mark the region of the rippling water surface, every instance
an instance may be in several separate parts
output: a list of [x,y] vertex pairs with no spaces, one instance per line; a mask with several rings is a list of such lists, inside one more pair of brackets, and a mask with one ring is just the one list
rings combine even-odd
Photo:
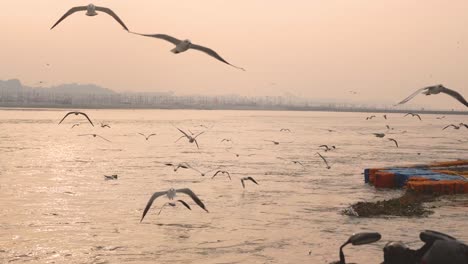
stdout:
[[[67,110],[0,110],[0,261],[5,262],[24,263],[178,263],[324,263],[338,259],[338,247],[355,231],[380,231],[384,238],[377,243],[358,247],[348,246],[345,250],[348,260],[361,263],[378,263],[382,261],[382,247],[388,240],[401,240],[415,248],[420,246],[418,235],[422,229],[433,229],[448,233],[466,242],[468,238],[467,214],[468,198],[461,196],[452,198],[448,205],[436,208],[435,213],[427,218],[376,218],[366,219],[344,216],[339,212],[352,203],[399,196],[401,191],[378,190],[363,184],[363,168],[468,158],[468,130],[441,130],[446,124],[468,122],[467,116],[449,116],[439,121],[436,115],[422,115],[422,121],[399,114],[388,114],[388,121],[378,114],[376,118],[366,121],[368,114],[360,113],[140,110],[86,110],[96,125],[93,129],[82,117],[70,116],[60,125],[56,125]],[[191,212],[181,206],[167,207],[158,215],[159,208],[167,201],[166,197],[157,199],[143,222],[139,223],[142,212],[151,193],[172,188],[188,187],[198,194],[210,212],[206,213],[189,199],[179,195],[193,207]],[[173,171],[165,162],[187,162],[204,172],[221,167],[231,173],[232,181],[222,176],[211,179],[212,173],[204,177],[192,170]],[[198,138],[200,149],[183,139],[174,143],[180,135],[175,126],[195,133],[207,130],[199,125],[211,127]],[[322,144],[336,145],[337,149],[323,154],[333,167],[329,171],[315,154]],[[390,141],[372,136],[375,132],[391,133],[401,146],[397,148]],[[239,179],[251,175],[260,185],[247,182],[244,190]],[[111,141],[77,135],[95,132]],[[104,181],[104,174],[118,174],[118,181]],[[146,141],[138,132],[158,134]],[[287,160],[300,160],[305,167],[293,164]],[[99,122],[108,123],[112,128],[100,128]],[[289,128],[292,132],[280,132],[280,128]],[[82,123],[79,127],[69,128],[76,122]],[[279,146],[265,140],[280,141]],[[229,137],[234,143],[220,141]],[[395,129],[387,132],[386,124]]]

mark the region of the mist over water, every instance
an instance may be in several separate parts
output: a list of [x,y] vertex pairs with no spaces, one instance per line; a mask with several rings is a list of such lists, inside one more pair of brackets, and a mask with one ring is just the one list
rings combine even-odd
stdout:
[[[347,260],[360,263],[379,263],[383,261],[383,246],[389,241],[402,241],[414,248],[420,247],[419,232],[427,228],[447,233],[463,241],[468,242],[468,229],[466,222],[468,200],[466,196],[450,197],[447,205],[435,208],[435,213],[426,218],[358,218],[341,215],[341,211],[352,203],[400,196],[402,190],[378,190],[363,183],[363,168],[423,163],[468,158],[468,138],[466,130],[441,129],[451,123],[468,122],[466,115],[449,115],[443,120],[436,119],[437,115],[421,115],[423,121],[401,114],[387,114],[387,121],[378,113],[376,118],[367,121],[365,113],[159,110],[85,110],[96,126],[92,128],[83,117],[69,116],[62,124],[56,125],[68,110],[0,110],[0,261],[20,263],[256,263],[324,263],[338,259],[338,248],[352,233],[362,231],[379,231],[383,240],[373,244],[356,247],[350,246],[345,249]],[[168,200],[164,197],[157,199],[140,225],[142,211],[153,192],[172,188],[192,188],[211,213],[206,213],[187,197],[178,195],[192,206],[191,212],[182,206],[167,207],[158,215],[159,208]],[[221,167],[231,173],[232,181],[221,175],[211,179],[214,172],[203,177],[194,171],[181,169],[175,172],[165,162],[187,162],[203,172]],[[173,143],[182,135],[175,127],[196,133],[207,130],[199,125],[211,127],[197,139],[201,149],[183,139]],[[316,154],[321,144],[336,145],[336,150],[322,153],[333,167],[328,170]],[[399,142],[399,148],[385,138],[376,138],[371,133],[385,133]],[[260,185],[247,182],[244,190],[239,179],[246,176],[254,177]],[[77,135],[95,132],[111,141]],[[105,181],[103,175],[118,174],[118,181]],[[147,141],[137,133],[158,133]],[[277,157],[301,161],[305,167],[282,160]],[[109,124],[112,128],[100,128],[99,122]],[[289,128],[292,132],[280,132],[280,128]],[[220,141],[224,138],[232,139],[233,143]],[[80,122],[80,126],[71,129],[72,124]],[[265,140],[279,141],[278,146]],[[395,129],[387,132],[386,124]]]

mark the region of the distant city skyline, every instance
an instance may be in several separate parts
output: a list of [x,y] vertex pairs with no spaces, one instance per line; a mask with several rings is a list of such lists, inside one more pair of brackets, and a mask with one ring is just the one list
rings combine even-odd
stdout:
[[[50,27],[68,10],[75,5],[86,5],[90,1],[35,1],[17,0],[3,3],[1,20],[3,37],[0,69],[1,79],[17,78],[29,86],[42,82],[51,86],[66,83],[91,83],[120,92],[149,92],[161,90],[172,91],[180,95],[201,94],[212,96],[233,93],[244,96],[281,95],[289,93],[299,97],[353,102],[362,101],[388,104],[400,101],[418,88],[440,83],[468,97],[468,34],[466,30],[468,2],[463,0],[392,1],[358,0],[352,1],[340,0],[326,1],[310,0],[284,1],[248,0],[230,1],[217,0],[170,2],[152,1],[104,0],[94,3],[113,9],[131,30],[140,33],[162,33],[211,47],[231,63],[246,68],[246,72],[237,70],[195,50],[176,55],[169,52],[174,46],[166,41],[129,34],[106,13],[90,18],[81,13],[74,14],[50,31]],[[438,108],[466,110],[449,96],[417,96],[408,104]],[[348,91],[358,91],[356,96]]]

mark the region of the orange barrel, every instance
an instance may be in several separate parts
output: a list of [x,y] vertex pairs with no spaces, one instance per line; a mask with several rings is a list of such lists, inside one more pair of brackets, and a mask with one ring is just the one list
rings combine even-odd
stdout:
[[375,173],[375,180],[374,184],[376,188],[394,188],[396,187],[395,178],[395,174],[390,172],[379,171]]

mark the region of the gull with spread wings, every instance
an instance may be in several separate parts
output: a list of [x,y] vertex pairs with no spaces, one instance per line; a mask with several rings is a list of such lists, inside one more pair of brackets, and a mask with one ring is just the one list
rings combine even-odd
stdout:
[[186,51],[190,49],[201,51],[214,58],[218,60],[235,68],[245,71],[245,69],[236,66],[231,64],[224,59],[217,53],[213,50],[209,48],[200,45],[194,44],[189,40],[180,40],[171,36],[164,34],[142,34],[133,32],[129,32],[138,35],[147,37],[151,37],[161,39],[169,42],[177,46],[170,51],[176,54],[181,53]]
[[241,178],[241,183],[244,189],[245,189],[245,185],[244,181],[250,180],[251,181],[257,185],[259,185],[257,181],[253,178],[249,176],[250,177],[245,177]]
[[99,135],[95,134],[81,134],[77,136],[87,136],[100,137],[100,138],[109,142],[111,142],[111,141]]
[[166,195],[169,200],[173,200],[177,193],[182,193],[187,195],[191,197],[194,202],[200,207],[207,212],[209,212],[203,203],[193,191],[188,188],[178,189],[177,189],[172,188],[167,191],[162,191],[153,193],[153,194],[147,203],[146,207],[145,208],[141,219],[140,222],[141,223],[153,203],[157,198],[161,196]]
[[86,15],[89,16],[95,16],[99,14],[95,11],[98,11],[103,12],[108,14],[114,18],[124,29],[128,31],[127,27],[123,22],[111,9],[105,7],[95,6],[94,4],[90,4],[86,6],[80,6],[74,7],[72,8],[63,15],[51,28],[51,30],[55,27],[62,21],[69,16],[76,12],[82,11],[86,11]]
[[194,141],[197,146],[198,149],[199,147],[198,143],[196,139],[196,138],[205,132],[203,131],[199,133],[194,136],[188,135],[187,133],[180,129],[176,127],[183,135],[184,136],[182,136],[175,141],[176,142],[185,137],[188,139],[189,143],[194,143]]
[[147,140],[151,137],[157,135],[156,133],[153,133],[147,136],[141,133],[137,133],[140,135],[144,137],[145,137],[146,141]]
[[408,113],[403,116],[406,117],[406,116],[411,115],[412,117],[416,117],[415,116],[419,118],[420,121],[422,121],[422,120],[419,114],[412,113]]
[[421,93],[427,95],[435,94],[444,93],[454,98],[467,107],[468,107],[468,103],[464,97],[459,93],[458,92],[445,87],[443,85],[439,84],[439,85],[430,86],[422,88],[419,89],[409,96],[394,106],[398,105],[403,104],[409,101],[416,96]]
[[94,126],[94,125],[88,116],[88,115],[82,112],[74,111],[67,113],[58,124],[61,124],[64,120],[67,117],[72,114],[77,115],[81,115],[85,116],[92,126]]

